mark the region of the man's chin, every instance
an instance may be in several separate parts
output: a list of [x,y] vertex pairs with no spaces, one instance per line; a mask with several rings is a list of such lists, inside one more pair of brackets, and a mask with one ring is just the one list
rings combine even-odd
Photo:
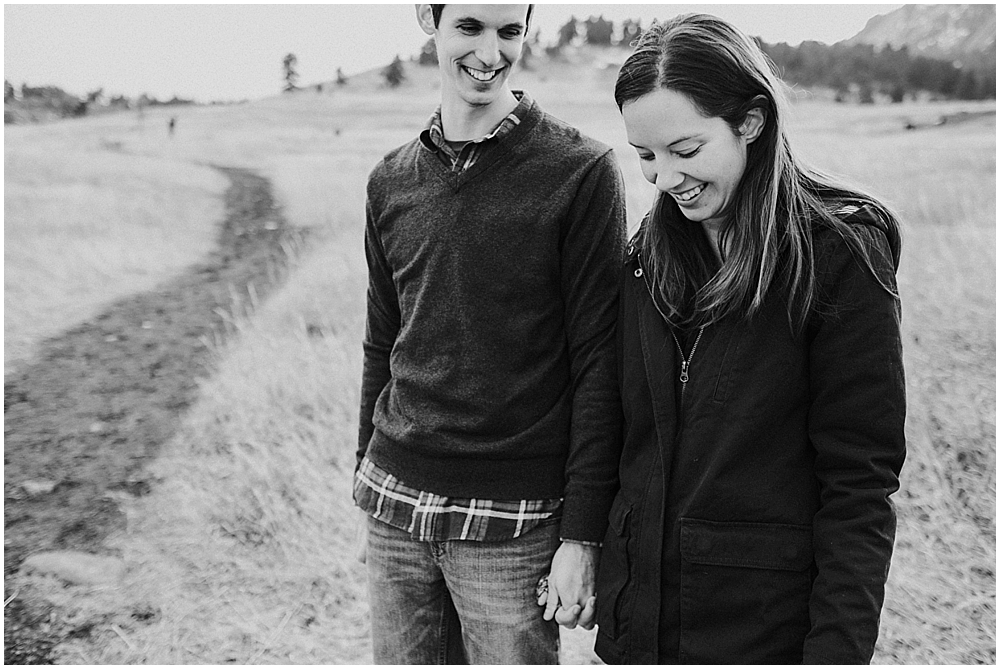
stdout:
[[502,84],[498,83],[497,87],[491,87],[484,90],[473,90],[461,96],[466,103],[473,107],[487,107],[501,99],[505,89]]

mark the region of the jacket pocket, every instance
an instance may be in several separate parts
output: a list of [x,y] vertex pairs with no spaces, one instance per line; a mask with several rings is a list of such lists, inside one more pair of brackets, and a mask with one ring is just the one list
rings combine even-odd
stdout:
[[804,639],[810,628],[809,604],[813,575],[812,531],[810,526],[765,523],[717,522],[685,518],[681,520],[680,660],[686,662],[713,663],[780,663],[801,662]]
[[631,562],[629,558],[630,520],[632,513],[632,507],[620,493],[612,505],[609,518],[609,525],[602,548],[596,587],[596,621],[601,633],[614,639],[619,636],[622,595],[630,580]]

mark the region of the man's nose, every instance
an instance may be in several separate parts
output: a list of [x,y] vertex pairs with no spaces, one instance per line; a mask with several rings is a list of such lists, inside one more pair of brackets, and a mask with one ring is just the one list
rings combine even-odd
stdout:
[[494,67],[500,64],[501,57],[498,36],[493,32],[485,30],[477,46],[476,53],[477,58],[487,67]]

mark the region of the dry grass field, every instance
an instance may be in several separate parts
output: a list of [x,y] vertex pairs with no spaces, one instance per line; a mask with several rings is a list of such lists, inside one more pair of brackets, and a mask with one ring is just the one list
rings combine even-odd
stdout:
[[[128,528],[106,540],[128,567],[118,586],[65,586],[48,577],[15,575],[21,591],[50,602],[61,624],[89,631],[58,646],[56,660],[74,664],[370,664],[363,569],[351,558],[354,514],[351,497],[364,314],[365,268],[362,247],[364,183],[381,154],[415,136],[434,107],[436,92],[431,72],[411,72],[410,82],[395,92],[358,79],[328,95],[304,94],[237,106],[182,109],[174,138],[166,135],[166,116],[129,114],[5,129],[5,354],[30,355],[32,342],[86,316],[121,290],[139,291],[174,272],[208,251],[221,210],[217,196],[226,183],[210,165],[247,167],[270,179],[290,223],[314,230],[287,283],[254,309],[234,304],[229,317],[239,336],[214,347],[216,372],[200,386],[200,399],[184,416],[177,434],[148,468],[153,491],[142,498],[121,498]],[[794,140],[812,164],[848,177],[896,206],[906,226],[900,275],[909,402],[909,454],[897,499],[899,530],[875,662],[882,664],[995,663],[995,412],[996,116],[910,131],[902,129],[906,118],[933,119],[965,109],[993,112],[995,105],[939,104],[856,108],[802,99],[794,106]],[[650,204],[651,191],[624,136],[610,93],[614,70],[522,72],[517,81],[550,111],[615,147],[626,179],[632,225]],[[590,663],[589,633],[566,635],[566,663]],[[74,282],[68,297],[66,278],[96,277]]]
[[32,342],[58,332],[92,314],[97,304],[121,295],[150,289],[159,281],[191,264],[214,241],[214,225],[222,216],[221,194],[227,180],[212,169],[158,158],[123,153],[113,141],[98,142],[88,128],[82,132],[71,123],[49,125],[31,134],[32,128],[5,128],[5,140],[12,148],[5,151],[4,234],[5,292],[4,360],[7,366],[32,354]]

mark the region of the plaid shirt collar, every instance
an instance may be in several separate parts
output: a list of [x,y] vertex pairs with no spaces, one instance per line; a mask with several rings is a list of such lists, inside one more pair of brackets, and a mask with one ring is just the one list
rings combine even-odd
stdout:
[[525,91],[512,91],[519,102],[515,109],[503,119],[491,132],[484,136],[466,143],[456,152],[445,140],[444,131],[441,119],[441,107],[436,108],[419,138],[425,148],[437,154],[445,164],[449,164],[453,172],[460,173],[472,167],[481,156],[489,140],[501,141],[505,137],[525,119],[532,104],[530,96]]

